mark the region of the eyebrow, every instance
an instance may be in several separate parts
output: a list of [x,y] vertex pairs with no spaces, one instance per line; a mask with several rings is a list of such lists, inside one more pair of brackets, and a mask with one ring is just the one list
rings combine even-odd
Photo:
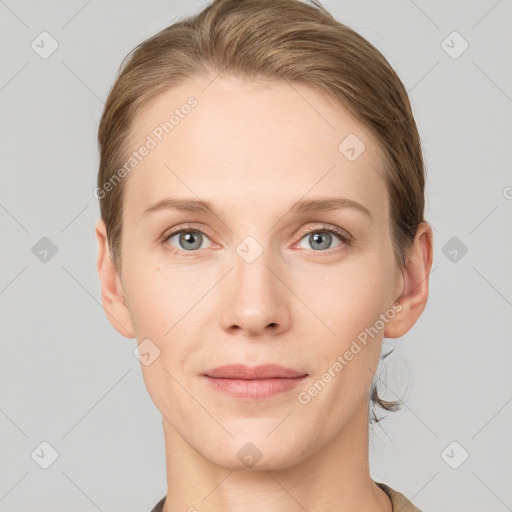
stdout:
[[[370,211],[363,205],[351,199],[334,197],[326,197],[326,198],[302,200],[295,203],[290,209],[290,213],[301,214],[312,212],[331,211],[345,208],[349,208],[357,210],[372,218]],[[214,214],[215,216],[220,217],[219,213],[212,203],[207,201],[190,198],[177,198],[169,197],[156,202],[148,206],[143,213],[143,217],[149,215],[155,212],[169,210],[187,212],[197,212]]]

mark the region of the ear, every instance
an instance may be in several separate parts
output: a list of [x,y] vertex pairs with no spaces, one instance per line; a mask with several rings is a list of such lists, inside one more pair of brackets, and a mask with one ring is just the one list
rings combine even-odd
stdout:
[[423,221],[418,227],[414,242],[407,252],[406,265],[402,272],[404,286],[402,295],[394,301],[403,306],[396,316],[387,323],[384,332],[384,337],[391,338],[397,338],[402,336],[410,330],[422,313],[426,305],[429,289],[429,277],[431,269],[433,256],[433,234],[430,225]]
[[103,219],[99,219],[96,224],[96,236],[98,245],[97,266],[97,270],[100,277],[102,301],[103,307],[108,319],[114,328],[122,335],[128,338],[134,338],[135,336],[133,327],[127,306],[125,301],[124,294],[120,278],[117,270],[111,258],[109,248],[106,231],[106,227]]

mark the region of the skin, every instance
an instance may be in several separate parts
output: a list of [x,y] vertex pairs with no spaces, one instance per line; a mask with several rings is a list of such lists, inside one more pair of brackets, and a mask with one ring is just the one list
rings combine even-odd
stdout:
[[[134,127],[133,148],[139,147],[156,126],[193,95],[199,104],[128,174],[123,205],[122,272],[118,271],[109,258],[105,225],[100,219],[95,227],[99,250],[97,263],[105,311],[113,326],[124,336],[141,341],[148,338],[161,350],[158,358],[141,368],[150,397],[162,414],[166,449],[168,494],[165,512],[192,510],[209,511],[392,511],[388,497],[370,478],[368,458],[368,413],[370,385],[378,364],[383,336],[396,338],[408,332],[423,311],[428,297],[428,278],[432,263],[432,230],[426,222],[420,225],[403,271],[396,266],[391,240],[388,197],[382,176],[383,154],[374,137],[344,107],[303,85],[277,81],[265,83],[220,76],[213,80],[204,78],[168,90],[147,106]],[[256,365],[275,362],[309,375],[296,389],[264,400],[252,402],[231,397],[214,390],[199,375],[206,370],[229,363]],[[297,400],[351,345],[352,341],[397,302],[403,309],[306,405]],[[365,205],[371,216],[352,208],[301,214],[290,214],[290,207],[299,200],[337,196]],[[160,211],[143,217],[146,207],[169,196],[211,201],[219,213]],[[202,246],[187,252],[188,244],[177,236],[161,241],[173,228],[184,229],[189,225],[203,233]],[[355,134],[367,147],[355,161],[349,161],[337,148],[346,135]],[[237,253],[236,248],[250,234],[264,251],[250,264]],[[245,465],[236,453],[250,441],[262,454],[253,468]],[[335,236],[325,244],[324,226],[341,228],[352,236],[348,244]],[[323,236],[316,245],[307,232],[311,229]]]

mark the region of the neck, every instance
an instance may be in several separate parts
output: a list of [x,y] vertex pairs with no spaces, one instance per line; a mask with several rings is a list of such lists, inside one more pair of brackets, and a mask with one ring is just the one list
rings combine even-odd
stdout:
[[370,477],[368,458],[368,402],[363,402],[357,411],[339,433],[318,451],[286,469],[259,471],[255,468],[250,470],[233,470],[221,467],[206,459],[186,442],[167,421],[163,420],[166,451],[168,498],[165,503],[164,512],[240,512],[257,512],[264,510],[271,512],[286,510],[292,512],[332,512],[372,510],[378,512],[392,512],[391,502],[385,492],[380,489]]

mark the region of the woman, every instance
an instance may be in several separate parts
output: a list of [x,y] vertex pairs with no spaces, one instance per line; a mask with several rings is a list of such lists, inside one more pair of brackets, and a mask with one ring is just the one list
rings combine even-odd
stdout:
[[372,384],[384,337],[399,338],[413,326],[426,305],[432,256],[432,230],[424,218],[424,170],[419,136],[404,86],[383,56],[361,36],[337,21],[317,2],[313,7],[295,0],[216,0],[196,16],[175,23],[139,45],[125,63],[111,91],[99,126],[100,162],[97,192],[102,213],[96,229],[103,306],[112,325],[124,336],[136,339],[145,384],[164,421],[168,493],[152,511],[364,511],[418,510],[405,496],[369,476],[368,429],[371,405],[392,409],[394,404],[381,400]]

